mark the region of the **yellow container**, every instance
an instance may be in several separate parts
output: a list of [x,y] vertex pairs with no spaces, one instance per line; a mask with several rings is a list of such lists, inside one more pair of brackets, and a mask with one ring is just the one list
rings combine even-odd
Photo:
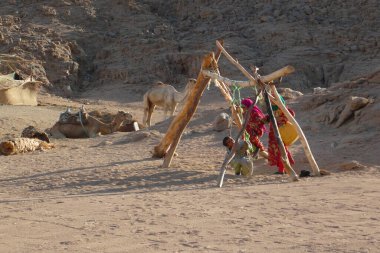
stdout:
[[288,121],[287,123],[279,127],[279,131],[281,136],[281,138],[285,146],[290,146],[295,142],[297,141],[299,137],[295,126],[291,123]]

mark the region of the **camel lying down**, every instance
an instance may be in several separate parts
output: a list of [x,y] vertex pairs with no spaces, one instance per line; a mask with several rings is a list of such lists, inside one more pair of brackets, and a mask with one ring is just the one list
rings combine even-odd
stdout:
[[11,155],[21,153],[29,152],[37,150],[42,150],[54,148],[54,144],[48,143],[44,141],[38,139],[28,138],[24,138],[20,137],[22,138],[16,138],[1,142],[0,145],[0,153],[4,155]]
[[88,114],[87,112],[81,112],[79,120],[75,117],[64,118],[64,123],[61,119],[55,123],[48,131],[52,137],[57,138],[90,138],[98,136],[112,133],[118,131],[118,130],[124,121],[132,121],[132,116],[129,112],[119,111],[111,123],[105,123]]

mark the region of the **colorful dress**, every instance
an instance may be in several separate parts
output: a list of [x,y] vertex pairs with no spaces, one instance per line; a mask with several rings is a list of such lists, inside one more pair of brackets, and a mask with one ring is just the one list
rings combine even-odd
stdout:
[[[260,139],[263,135],[266,129],[264,125],[264,124],[268,122],[267,116],[265,116],[259,108],[255,105],[252,109],[249,120],[245,129],[246,131],[249,135],[249,140],[251,144],[255,146],[262,151],[266,150],[265,149],[264,146],[260,140]],[[253,101],[248,98],[246,98],[241,101],[242,107],[243,105],[247,111],[253,104]]]
[[249,140],[253,146],[254,145],[258,148],[263,151],[265,151],[265,148],[263,144],[260,140],[260,139],[263,135],[266,129],[264,124],[268,122],[268,118],[261,111],[257,106],[254,106],[250,115],[250,118],[246,127],[246,130],[250,136]]
[[[270,122],[270,127],[268,145],[268,151],[269,155],[268,159],[269,165],[274,166],[275,164],[278,168],[278,172],[280,173],[284,173],[285,169],[281,157],[281,153],[277,143],[272,122]],[[288,120],[281,110],[277,108],[278,109],[273,111],[273,112],[277,122],[278,127],[279,127],[286,123]],[[294,160],[292,156],[287,147],[286,145],[285,148],[289,162],[292,166],[294,164]],[[288,108],[289,111],[294,117],[295,115],[294,111]]]

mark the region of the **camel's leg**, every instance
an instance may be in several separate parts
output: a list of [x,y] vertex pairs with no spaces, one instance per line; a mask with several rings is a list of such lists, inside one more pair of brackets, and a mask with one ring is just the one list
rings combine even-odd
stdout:
[[177,104],[173,105],[175,106],[172,106],[170,113],[170,116],[174,116],[174,114],[176,110]]
[[48,131],[49,133],[52,137],[57,139],[66,138],[66,137],[59,129],[59,125],[55,124],[52,128],[51,127],[49,131]]
[[148,97],[149,95],[150,94],[146,93],[143,98],[144,111],[143,120],[142,122],[145,127],[150,126],[150,117],[152,112],[150,112],[151,108],[153,105],[150,101]]
[[101,134],[100,132],[89,132],[88,135],[89,138],[94,138],[102,135]]
[[66,138],[66,137],[63,133],[59,132],[53,132],[55,133],[51,133],[52,137],[58,139]]
[[169,110],[167,106],[166,107],[165,105],[164,110],[163,120],[165,120],[169,117],[167,117],[168,113],[168,109]]
[[155,108],[155,105],[150,105],[152,106],[149,106],[148,110],[146,123],[149,128],[151,125],[151,117],[153,112]]
[[147,108],[144,108],[144,113],[142,123],[145,127],[147,126],[147,122],[148,110]]

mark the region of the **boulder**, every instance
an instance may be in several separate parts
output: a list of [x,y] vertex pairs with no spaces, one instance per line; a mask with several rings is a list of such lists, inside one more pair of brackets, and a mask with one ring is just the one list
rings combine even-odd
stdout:
[[216,116],[216,117],[213,123],[213,130],[218,131],[218,132],[223,131],[230,128],[232,124],[232,120],[230,116],[226,113],[223,112]]

